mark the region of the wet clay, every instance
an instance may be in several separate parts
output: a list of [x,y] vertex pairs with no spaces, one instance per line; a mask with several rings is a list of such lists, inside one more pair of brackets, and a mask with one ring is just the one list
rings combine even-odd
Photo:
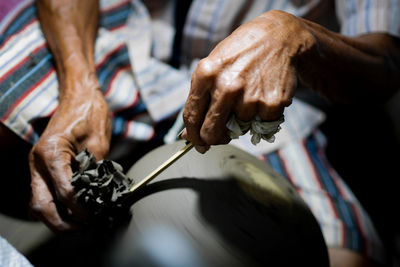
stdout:
[[84,207],[92,219],[114,222],[116,217],[118,217],[129,212],[129,209],[123,203],[124,196],[129,192],[129,189],[133,183],[132,179],[124,175],[122,166],[113,161],[107,160],[96,161],[96,158],[86,150],[76,156],[75,161],[72,167],[74,172],[71,182],[76,192],[75,196]]

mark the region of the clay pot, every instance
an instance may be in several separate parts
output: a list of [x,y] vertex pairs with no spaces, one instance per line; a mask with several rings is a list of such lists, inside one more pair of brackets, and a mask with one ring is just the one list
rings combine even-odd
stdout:
[[[270,166],[247,153],[230,145],[212,147],[206,154],[199,154],[193,149],[175,163],[148,185],[137,192],[132,200],[132,219],[122,241],[116,249],[118,261],[117,266],[321,266],[328,266],[327,250],[318,224],[306,205],[286,179],[274,172]],[[183,141],[157,148],[146,155],[129,170],[128,176],[139,181],[174,153],[184,146]]]

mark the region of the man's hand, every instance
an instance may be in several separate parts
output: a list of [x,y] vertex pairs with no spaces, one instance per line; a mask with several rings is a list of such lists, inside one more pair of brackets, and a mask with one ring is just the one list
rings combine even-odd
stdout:
[[192,77],[191,89],[186,104],[183,116],[187,131],[182,136],[193,142],[199,151],[204,151],[208,146],[212,145],[228,143],[230,140],[225,126],[230,116],[234,113],[238,119],[246,121],[250,120],[258,114],[263,121],[277,120],[282,115],[284,108],[290,104],[297,85],[296,61],[305,53],[315,48],[316,40],[297,17],[278,11],[271,11],[241,26],[228,37],[216,46],[209,56],[201,60]]
[[71,162],[76,155],[86,148],[98,159],[105,157],[109,149],[111,128],[108,108],[102,94],[95,74],[94,51],[94,44],[97,32],[99,4],[97,0],[37,0],[38,15],[42,29],[55,60],[59,89],[59,106],[37,144],[32,149],[29,160],[31,173],[31,183],[32,191],[31,206],[33,215],[40,219],[55,231],[65,231],[72,230],[77,226],[74,222],[84,218],[84,213],[74,199],[74,191],[70,181],[72,177]]
[[225,125],[232,114],[244,121],[250,120],[256,115],[266,121],[278,119],[286,106],[290,105],[298,83],[317,91],[330,100],[334,101],[358,103],[368,101],[375,105],[393,94],[400,86],[400,40],[387,34],[373,33],[351,38],[330,31],[317,24],[280,11],[270,11],[237,28],[231,35],[218,44],[208,57],[201,60],[192,77],[191,89],[184,110],[183,117],[186,127],[182,137],[192,142],[200,152],[205,152],[210,145],[224,144],[230,142]]
[[89,78],[87,84],[77,84],[73,86],[84,86],[85,88],[77,88],[68,92],[74,91],[75,95],[63,97],[58,109],[51,119],[48,125],[37,144],[33,148],[30,154],[29,161],[31,172],[31,185],[32,189],[31,210],[34,216],[40,219],[54,231],[63,231],[74,230],[79,226],[76,222],[84,218],[84,212],[76,202],[73,188],[70,181],[72,176],[71,163],[76,154],[86,148],[99,159],[105,157],[109,149],[110,142],[111,126],[107,104],[106,104],[95,80]]

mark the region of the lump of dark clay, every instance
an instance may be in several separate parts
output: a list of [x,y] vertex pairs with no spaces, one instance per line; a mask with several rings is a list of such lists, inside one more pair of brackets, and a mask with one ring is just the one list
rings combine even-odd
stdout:
[[88,212],[89,218],[97,222],[101,221],[104,222],[113,223],[122,216],[126,216],[129,211],[129,207],[125,207],[123,201],[133,183],[132,179],[124,175],[122,167],[118,163],[108,160],[96,161],[96,158],[85,149],[85,150],[76,156],[75,161],[72,166],[73,174],[71,182],[76,192],[75,196]]

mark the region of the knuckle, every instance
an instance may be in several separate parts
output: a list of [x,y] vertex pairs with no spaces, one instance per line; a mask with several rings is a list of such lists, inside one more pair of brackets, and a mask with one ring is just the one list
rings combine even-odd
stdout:
[[208,58],[203,58],[205,59],[200,60],[197,67],[195,71],[195,75],[197,78],[206,79],[211,79],[215,77],[217,73],[218,73],[216,64],[210,59]]
[[87,147],[90,152],[95,155],[97,159],[101,159],[105,157],[108,153],[110,148],[110,145],[108,139],[105,137],[95,137],[97,138],[93,138],[87,143]]
[[104,157],[109,153],[110,147],[109,143],[107,142],[102,142],[99,147],[100,150],[103,157]]
[[284,98],[280,92],[271,92],[267,93],[265,97],[264,97],[259,100],[259,104],[260,104],[269,110],[274,109],[278,109],[284,106],[285,101],[286,103],[286,98]]

